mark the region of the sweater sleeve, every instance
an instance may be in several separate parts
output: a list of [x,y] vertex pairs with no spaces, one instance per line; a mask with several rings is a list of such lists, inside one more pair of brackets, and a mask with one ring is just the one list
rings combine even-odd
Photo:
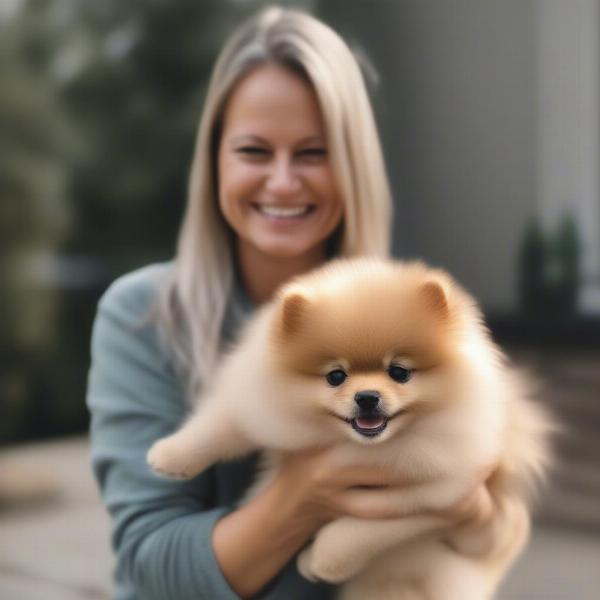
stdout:
[[153,441],[174,431],[185,415],[185,404],[181,386],[160,343],[156,328],[148,317],[155,295],[156,279],[146,269],[120,279],[110,287],[101,300],[92,333],[92,361],[88,383],[88,404],[91,414],[92,465],[105,503],[112,518],[112,540],[117,562],[118,597],[141,598],[146,600],[233,599],[237,598],[220,571],[212,546],[212,530],[217,520],[233,507],[214,508],[214,470],[208,470],[189,482],[172,481],[159,478],[146,466],[145,455]]

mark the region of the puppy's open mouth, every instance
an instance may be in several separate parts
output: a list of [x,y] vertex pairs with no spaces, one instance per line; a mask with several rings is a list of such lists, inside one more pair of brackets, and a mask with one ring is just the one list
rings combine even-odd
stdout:
[[369,417],[356,417],[348,421],[356,432],[366,437],[374,437],[380,434],[386,429],[389,418],[381,415]]
[[374,414],[351,417],[342,416],[332,411],[330,414],[340,420],[348,424],[357,432],[361,435],[368,438],[374,438],[381,434],[386,428],[390,420],[406,412],[406,409],[400,409],[395,413],[390,415],[378,413]]

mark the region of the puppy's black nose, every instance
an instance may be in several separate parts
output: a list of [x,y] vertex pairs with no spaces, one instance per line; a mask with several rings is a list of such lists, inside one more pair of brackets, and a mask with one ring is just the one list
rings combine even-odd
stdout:
[[364,390],[356,393],[355,396],[355,401],[361,410],[368,411],[375,409],[378,404],[380,400],[380,395],[378,391],[374,390]]

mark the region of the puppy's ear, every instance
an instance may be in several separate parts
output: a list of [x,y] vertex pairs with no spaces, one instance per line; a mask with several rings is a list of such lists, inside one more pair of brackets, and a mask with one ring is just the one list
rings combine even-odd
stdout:
[[433,311],[441,318],[445,320],[449,315],[449,307],[446,292],[441,284],[433,279],[423,284],[419,287],[419,295],[429,309]]
[[279,316],[279,329],[282,336],[287,337],[295,334],[300,330],[303,320],[309,309],[311,303],[307,294],[300,289],[296,288],[290,290],[284,294],[281,300],[281,304]]

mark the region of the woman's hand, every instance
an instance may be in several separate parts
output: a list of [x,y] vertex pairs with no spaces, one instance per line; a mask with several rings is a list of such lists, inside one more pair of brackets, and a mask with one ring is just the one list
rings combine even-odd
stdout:
[[[286,456],[273,485],[285,491],[285,502],[292,519],[297,521],[299,525],[315,531],[325,523],[341,516],[351,516],[363,519],[394,519],[409,516],[394,501],[394,495],[390,493],[391,489],[411,486],[412,482],[403,480],[390,470],[382,467],[348,465],[339,460],[337,451],[333,448],[301,452]],[[475,484],[459,501],[445,509],[434,513],[456,524],[466,522],[481,523],[489,519],[493,512],[493,503],[486,482],[497,468],[496,464],[482,468]]]
[[[323,525],[339,517],[350,516],[362,519],[397,519],[407,516],[393,501],[391,490],[410,486],[411,482],[403,481],[390,470],[380,467],[348,465],[343,462],[335,448],[292,453],[285,455],[275,478],[264,490],[237,510],[227,515],[218,522],[213,533],[213,545],[221,569],[232,586],[241,597],[251,596],[260,591]],[[453,506],[437,514],[457,523],[470,519],[483,518],[490,513],[492,504],[484,484],[491,471],[486,469],[476,487]]]
[[493,475],[497,468],[496,464],[483,468],[475,485],[465,496],[452,506],[438,514],[447,518],[457,524],[467,523],[476,524],[480,524],[489,520],[493,514],[494,508],[494,504],[491,495],[487,486],[487,482]]
[[399,487],[406,483],[393,474],[392,470],[371,466],[349,465],[340,460],[338,451],[334,448],[329,448],[295,453],[286,455],[273,485],[285,491],[287,509],[291,515],[295,515],[301,524],[315,531],[328,521],[343,516],[351,516],[367,519],[399,518],[405,516],[395,507],[386,501],[386,492],[391,487]]
[[397,518],[403,515],[385,499],[386,490],[400,483],[382,468],[348,466],[340,463],[334,448],[290,454],[284,457],[280,469],[272,482],[256,496],[237,510],[230,513],[217,522],[213,532],[213,546],[217,560],[223,573],[236,593],[243,598],[253,596],[263,588],[324,524],[340,516],[351,515],[360,518]]

